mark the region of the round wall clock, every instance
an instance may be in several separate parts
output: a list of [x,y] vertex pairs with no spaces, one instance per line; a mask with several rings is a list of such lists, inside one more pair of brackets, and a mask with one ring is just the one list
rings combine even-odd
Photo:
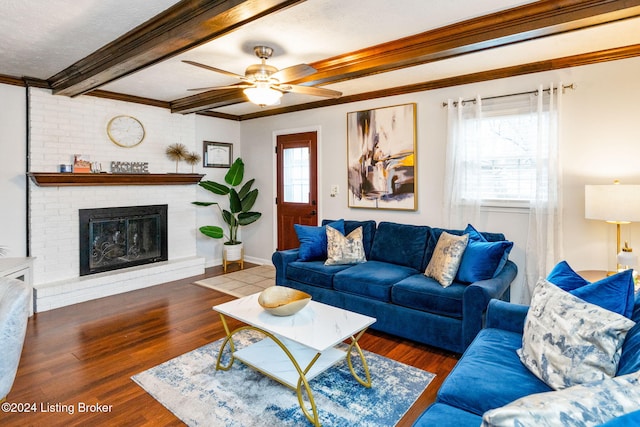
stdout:
[[141,122],[132,116],[124,115],[120,115],[112,118],[107,125],[107,132],[109,137],[112,142],[121,147],[130,148],[139,145],[143,140],[145,136],[145,131]]

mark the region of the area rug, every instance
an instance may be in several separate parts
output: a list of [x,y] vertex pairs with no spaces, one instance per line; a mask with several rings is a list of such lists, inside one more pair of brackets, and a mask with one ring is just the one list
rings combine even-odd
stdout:
[[[217,355],[222,339],[168,361],[132,377],[135,382],[189,426],[263,427],[311,426],[300,408],[295,391],[259,373],[236,360],[230,371],[215,371],[215,364]],[[351,374],[346,361],[342,361],[314,379],[310,383],[322,426],[394,426],[402,417],[426,388],[435,375],[372,353],[365,351],[373,384],[371,388],[366,388],[357,383]],[[261,339],[262,335],[254,331],[244,331],[234,335],[234,341],[239,348]],[[354,357],[354,367],[358,371],[358,359]]]
[[267,287],[275,285],[275,267],[268,265],[254,267],[217,276],[195,282],[195,284],[222,292],[237,297],[241,297],[260,292]]

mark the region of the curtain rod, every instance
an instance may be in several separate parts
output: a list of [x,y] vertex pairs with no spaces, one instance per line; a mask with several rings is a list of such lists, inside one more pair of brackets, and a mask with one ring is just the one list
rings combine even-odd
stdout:
[[[480,98],[484,100],[497,99],[507,97],[522,95],[533,94],[537,94],[539,90],[533,90],[531,91],[523,92],[501,95],[493,96]],[[566,89],[575,89],[576,85],[574,83],[562,86],[563,94]],[[462,103],[469,102],[475,102],[475,99],[466,99],[461,101]],[[442,104],[443,108],[448,106],[448,102],[443,102]],[[458,101],[454,101],[452,106],[456,107],[458,105]],[[543,89],[543,92],[549,92],[551,88],[546,88],[548,89]],[[554,88],[555,91],[559,88]]]

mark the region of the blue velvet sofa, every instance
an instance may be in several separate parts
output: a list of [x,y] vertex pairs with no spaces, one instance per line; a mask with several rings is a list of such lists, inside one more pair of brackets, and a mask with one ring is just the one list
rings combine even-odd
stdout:
[[[538,393],[550,392],[543,395],[550,402],[556,401],[556,405],[562,405],[559,395],[553,395],[568,390],[554,391],[526,368],[515,351],[522,346],[523,330],[529,307],[522,305],[493,300],[489,304],[486,316],[486,325],[467,349],[439,390],[435,402],[414,422],[414,427],[449,427],[481,426],[485,412],[508,404],[518,399]],[[640,368],[640,301],[636,299],[633,313],[630,319],[638,323],[627,333],[624,341],[616,377],[637,372]],[[636,410],[621,414],[601,425],[609,427],[634,426],[640,425],[640,411]],[[593,423],[584,424],[573,418],[567,418],[564,422],[552,421],[537,421],[534,425],[538,426],[551,425],[593,425]],[[591,411],[596,414],[599,408],[584,398],[579,402],[587,413]],[[604,389],[600,398],[611,405],[613,397]],[[548,405],[547,410],[551,410],[555,413],[561,413],[562,409],[554,408]],[[531,425],[527,424],[511,423],[510,425]]]
[[[424,226],[400,224],[391,222],[357,221],[346,220],[344,224],[345,235],[362,226],[363,230],[363,244],[367,262],[351,265],[326,265],[322,259],[309,261],[299,261],[299,248],[275,252],[271,258],[276,269],[276,284],[301,290],[311,295],[314,300],[371,316],[378,320],[370,328],[461,354],[482,328],[485,311],[490,300],[494,298],[508,300],[510,285],[517,273],[517,266],[506,258],[492,277],[472,283],[462,283],[455,281],[448,287],[443,287],[435,280],[423,274],[432,256],[442,231],[461,236],[465,230],[446,230]],[[505,241],[504,235],[499,233],[480,233],[489,242]],[[324,220],[323,225],[332,222]]]

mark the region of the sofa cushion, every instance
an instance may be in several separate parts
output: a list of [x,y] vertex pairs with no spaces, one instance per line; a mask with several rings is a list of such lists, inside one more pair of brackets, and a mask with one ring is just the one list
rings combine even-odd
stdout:
[[388,222],[381,222],[377,228],[370,255],[367,259],[378,261],[409,267],[416,270],[422,271],[423,260],[425,251],[427,236],[431,227],[425,226],[407,225]]
[[329,225],[328,224],[326,229],[327,237],[327,259],[324,265],[354,264],[366,262],[362,238],[363,234],[362,227],[358,227],[346,236],[343,233]]
[[399,265],[376,261],[369,261],[365,263],[354,265],[347,269],[339,272],[334,276],[333,285],[335,289],[353,294],[360,295],[386,302],[390,301],[391,292],[391,288],[394,284],[411,275],[418,273],[415,269]]
[[[370,256],[371,249],[376,231],[376,222],[372,220],[361,221],[351,220],[344,220],[344,234],[349,234],[358,227],[362,227],[363,233],[363,244],[365,252],[365,257],[368,259]],[[327,225],[328,223],[335,222],[332,220],[323,220],[321,225]]]
[[464,292],[468,286],[455,282],[447,287],[441,286],[435,279],[427,277],[423,274],[417,274],[408,277],[395,284],[391,291],[391,301],[395,304],[440,315],[461,319],[462,317],[462,302]]
[[640,389],[639,372],[619,377],[612,378],[566,388],[562,390],[531,395],[520,399],[505,406],[486,412],[483,416],[482,426],[519,426],[526,427],[563,426],[568,425],[589,427],[590,426],[599,426],[606,422],[615,418],[640,409]]
[[525,323],[521,349],[517,352],[524,365],[551,387],[557,390],[614,376],[617,370],[624,338],[635,323],[628,318],[584,301],[559,288],[546,280],[541,279],[536,286]]
[[582,278],[564,261],[556,265],[547,278],[548,281],[554,284],[558,287],[590,303],[598,305],[604,308],[628,317],[631,317],[634,301],[634,283],[632,270],[627,270],[607,277],[599,281],[591,283]]
[[513,246],[513,242],[504,240],[495,242],[490,242],[470,224],[463,232],[469,236],[469,240],[461,261],[455,280],[464,283],[472,283],[478,281],[490,279],[500,272],[508,260],[508,256]]
[[615,418],[601,425],[600,427],[637,427],[640,423],[640,410],[634,411]]
[[289,263],[286,272],[287,276],[286,279],[295,281],[315,286],[331,289],[333,288],[333,278],[336,273],[350,267],[349,265],[334,265],[328,266],[324,265],[324,261],[296,261]]
[[412,427],[464,427],[468,426],[477,427],[481,424],[482,419],[479,415],[473,414],[451,406],[439,403],[434,403],[415,421]]
[[[327,244],[326,225],[319,227],[294,224],[294,229],[297,235],[298,240],[300,244],[298,256],[300,261],[324,260],[327,256]],[[329,223],[333,228],[338,230],[344,234],[344,221],[343,219]]]
[[550,387],[533,375],[519,360],[516,351],[522,344],[522,335],[518,333],[497,329],[490,328],[481,330],[444,382],[439,391],[437,401],[451,405],[479,415],[491,409],[505,405],[519,398],[535,393],[550,391]]

